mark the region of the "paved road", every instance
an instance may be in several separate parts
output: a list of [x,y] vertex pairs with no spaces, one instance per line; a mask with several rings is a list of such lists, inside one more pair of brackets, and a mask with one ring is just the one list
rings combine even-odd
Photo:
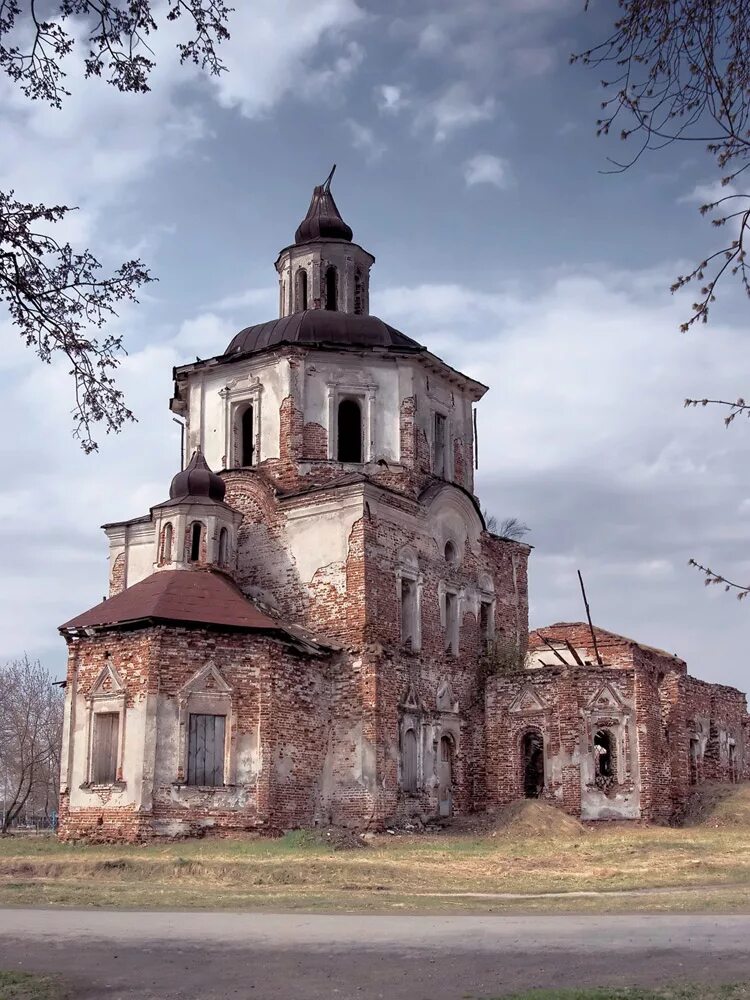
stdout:
[[750,916],[450,916],[396,916],[127,912],[0,909],[0,968],[62,972],[73,984],[75,997],[84,1000],[143,998],[157,1000],[222,1000],[236,997],[269,1000],[456,1000],[495,997],[520,989],[556,986],[627,984],[646,985],[684,980],[716,983],[750,979]]

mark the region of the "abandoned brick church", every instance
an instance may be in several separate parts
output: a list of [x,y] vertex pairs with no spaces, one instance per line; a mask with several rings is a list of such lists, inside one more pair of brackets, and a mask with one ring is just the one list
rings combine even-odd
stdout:
[[178,367],[171,409],[185,424],[183,468],[172,480],[168,498],[139,518],[104,525],[109,542],[110,597],[60,627],[69,649],[60,810],[60,836],[134,839],[217,830],[337,824],[377,828],[397,818],[478,812],[522,796],[541,797],[582,818],[672,819],[681,813],[691,784],[707,779],[736,780],[748,771],[748,717],[742,692],[691,678],[682,659],[613,633],[579,624],[557,624],[528,634],[527,544],[488,532],[474,489],[474,408],[487,390],[369,311],[370,253],[356,244],[331,195],[329,180],[317,188],[293,242],[278,255],[279,318],[241,330],[220,356]]

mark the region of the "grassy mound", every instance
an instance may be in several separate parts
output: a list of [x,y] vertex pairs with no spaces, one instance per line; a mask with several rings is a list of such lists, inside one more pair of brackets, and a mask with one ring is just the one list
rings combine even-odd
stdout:
[[728,827],[750,827],[750,783],[732,784],[713,782],[709,782],[692,788],[683,824],[687,826],[707,826],[719,828]]
[[545,837],[543,838],[577,836],[585,833],[585,827],[578,820],[555,807],[540,801],[523,799],[509,804],[496,812],[493,818],[493,831],[501,832],[513,837]]

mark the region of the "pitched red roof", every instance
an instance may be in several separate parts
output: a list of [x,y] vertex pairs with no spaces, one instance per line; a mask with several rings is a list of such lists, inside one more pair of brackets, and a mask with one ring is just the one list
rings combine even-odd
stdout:
[[249,630],[284,631],[283,626],[259,610],[226,575],[207,569],[197,570],[166,570],[155,573],[60,626],[64,630],[132,623],[151,620],[218,625]]

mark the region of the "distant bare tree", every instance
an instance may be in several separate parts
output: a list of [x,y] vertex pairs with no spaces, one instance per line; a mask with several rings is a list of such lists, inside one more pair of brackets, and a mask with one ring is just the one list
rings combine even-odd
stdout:
[[500,521],[496,515],[493,515],[484,510],[482,512],[484,518],[487,531],[498,536],[506,539],[518,541],[522,539],[531,529],[526,525],[517,517],[508,517]]
[[[87,249],[76,249],[53,238],[50,231],[74,209],[66,205],[47,206],[18,200],[12,191],[0,194],[0,297],[27,346],[45,363],[62,354],[68,360],[74,384],[74,433],[87,453],[97,449],[93,427],[102,422],[107,433],[116,432],[134,418],[112,376],[124,353],[122,337],[112,333],[99,340],[96,332],[117,315],[118,303],[135,300],[138,289],[153,278],[139,260],[128,260],[108,276],[102,276],[100,261]],[[85,47],[85,77],[103,77],[122,92],[147,93],[154,62],[148,39],[158,28],[157,18],[171,22],[183,20],[190,25],[183,41],[177,45],[180,61],[193,63],[216,75],[224,69],[217,53],[218,44],[229,37],[227,23],[231,9],[221,0],[168,0],[162,5],[143,0],[0,0],[0,67],[28,99],[43,101],[60,110],[67,95],[64,61],[78,43]]]
[[28,804],[48,812],[50,804],[56,804],[59,787],[60,749],[62,731],[63,699],[61,688],[54,685],[52,677],[38,660],[34,661],[25,656],[0,666],[0,779],[4,798],[1,832],[5,833]]
[[604,113],[597,123],[598,134],[607,135],[620,124],[620,138],[636,146],[624,161],[611,161],[613,172],[628,170],[645,154],[678,142],[699,143],[712,156],[726,194],[700,206],[701,215],[714,214],[713,225],[732,230],[725,246],[702,258],[699,264],[672,284],[672,292],[694,282],[700,283],[700,295],[682,326],[683,332],[697,321],[707,322],[710,304],[715,301],[717,284],[728,272],[737,276],[750,297],[750,280],[745,245],[750,227],[750,195],[737,187],[750,163],[750,9],[747,0],[618,0],[619,14],[607,39],[570,59],[611,73],[601,82],[607,94],[602,103]]

